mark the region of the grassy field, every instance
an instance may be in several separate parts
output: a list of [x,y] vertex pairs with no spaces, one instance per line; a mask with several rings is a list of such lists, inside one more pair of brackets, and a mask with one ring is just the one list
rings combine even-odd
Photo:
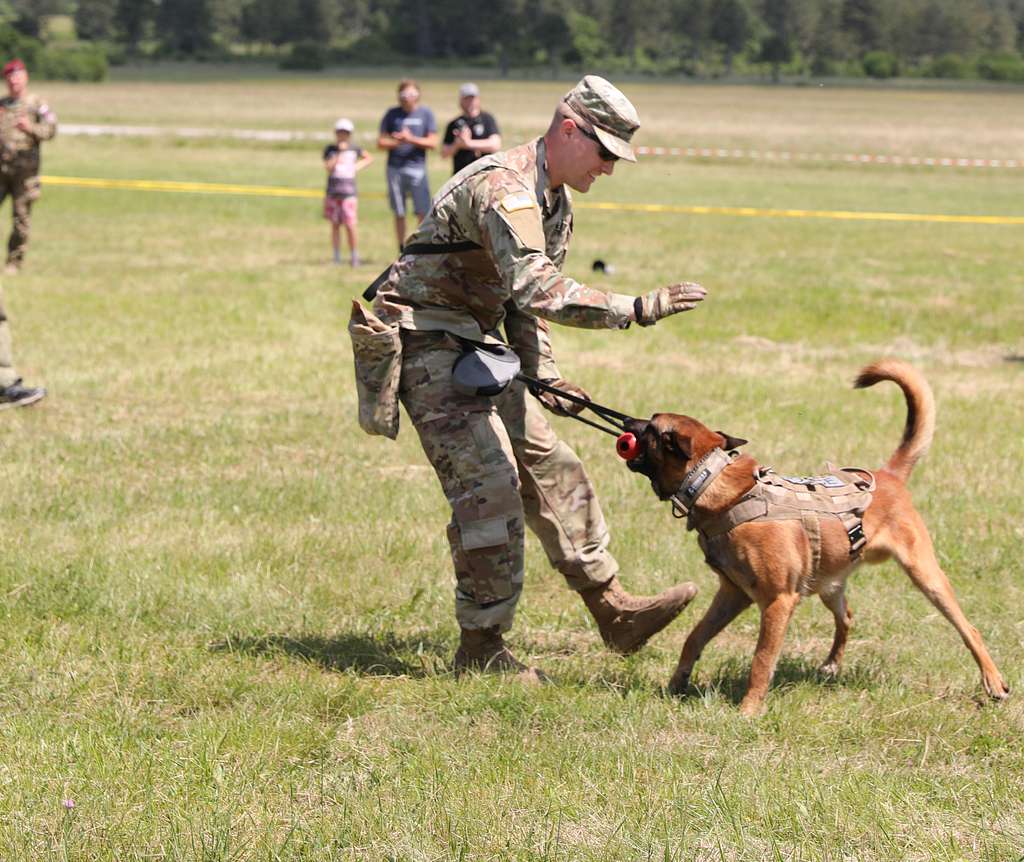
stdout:
[[[583,208],[593,202],[1022,215],[1024,172],[650,159],[617,170],[580,203],[568,272],[583,279],[598,255],[617,267],[595,284],[631,294],[686,276],[710,289],[703,308],[645,331],[555,333],[561,369],[603,402],[636,415],[679,410],[751,440],[749,452],[782,470],[812,472],[828,460],[875,467],[895,448],[906,412],[895,386],[854,393],[848,386],[860,365],[885,354],[912,360],[931,380],[939,407],[936,441],[910,483],[963,605],[1015,692],[1004,705],[987,704],[975,665],[954,631],[893,565],[860,570],[849,587],[856,618],[843,676],[827,683],[814,672],[831,644],[831,617],[816,600],[797,611],[764,716],[750,722],[737,716],[758,624],[749,611],[709,647],[695,674],[696,695],[680,701],[662,695],[686,633],[715,590],[694,540],[613,453],[608,438],[569,420],[552,420],[585,460],[600,492],[626,586],[640,593],[691,578],[703,587],[694,607],[640,655],[624,660],[606,652],[584,610],[529,539],[527,585],[511,643],[556,680],[540,691],[495,679],[454,680],[447,668],[456,640],[443,499],[407,421],[396,444],[358,431],[346,322],[348,302],[393,254],[381,159],[360,177],[362,250],[370,262],[357,271],[332,266],[319,201],[48,187],[36,211],[28,269],[3,284],[21,372],[51,392],[39,407],[0,413],[0,860],[114,860],[1016,860],[1024,858],[1024,583],[1021,576],[1024,359],[1024,227],[641,214]],[[635,86],[644,143],[1003,158],[1024,156],[1022,94]],[[343,113],[367,136],[393,95],[393,81],[284,79],[40,86],[64,121],[324,131]],[[46,175],[209,181],[320,188],[319,145],[183,139],[59,137],[43,149]],[[541,130],[565,84],[497,84],[484,91],[511,144]],[[458,82],[429,82],[426,101],[445,119]],[[448,170],[432,160],[435,188]]]

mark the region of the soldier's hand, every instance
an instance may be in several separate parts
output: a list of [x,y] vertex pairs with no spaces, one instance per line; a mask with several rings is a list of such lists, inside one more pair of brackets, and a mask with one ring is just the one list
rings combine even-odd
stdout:
[[22,115],[17,118],[16,124],[17,128],[22,131],[27,132],[31,131],[32,126],[31,122],[27,116]]
[[[560,416],[566,416],[578,414],[585,406],[560,398],[550,391],[542,390],[536,394],[542,405],[548,410]],[[542,381],[549,385],[577,397],[589,401],[590,397],[582,388],[564,379],[556,379]]]
[[652,325],[662,318],[681,312],[691,310],[705,298],[706,290],[698,284],[683,282],[664,287],[636,298],[634,304],[634,313],[637,323],[644,326]]

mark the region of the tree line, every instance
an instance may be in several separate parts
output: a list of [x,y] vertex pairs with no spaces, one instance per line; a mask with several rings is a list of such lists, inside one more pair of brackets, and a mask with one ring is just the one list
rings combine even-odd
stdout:
[[905,74],[952,78],[978,77],[1024,81],[1024,0],[491,0],[482,6],[475,0],[0,0],[0,11],[16,32],[28,38],[45,37],[47,21],[58,15],[71,16],[79,41],[102,46],[114,62],[138,56],[220,59],[242,56],[277,57],[286,68],[321,68],[329,64],[408,64],[490,65],[502,71],[596,69],[607,73],[680,74],[706,78],[756,74],[819,76],[866,75],[882,78]]

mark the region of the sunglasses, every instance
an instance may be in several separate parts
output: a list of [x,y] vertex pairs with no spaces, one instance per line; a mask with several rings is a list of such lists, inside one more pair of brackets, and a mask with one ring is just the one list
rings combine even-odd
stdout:
[[608,162],[615,162],[619,160],[619,157],[607,149],[596,134],[582,127],[574,121],[572,121],[579,132],[597,144],[599,158],[603,161]]

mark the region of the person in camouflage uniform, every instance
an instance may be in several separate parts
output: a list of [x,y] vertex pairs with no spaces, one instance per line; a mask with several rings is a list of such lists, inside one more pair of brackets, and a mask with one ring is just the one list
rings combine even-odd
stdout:
[[[542,674],[517,662],[504,643],[523,586],[525,526],[536,532],[549,559],[587,604],[607,645],[622,653],[633,652],[674,619],[696,593],[695,585],[683,582],[650,599],[631,596],[620,586],[607,528],[593,487],[578,457],[555,433],[524,385],[516,380],[496,398],[463,395],[452,386],[451,369],[462,350],[462,341],[496,342],[501,325],[525,372],[571,393],[585,395],[580,388],[562,379],[552,352],[548,321],[579,327],[625,329],[634,322],[649,326],[663,317],[693,308],[706,293],[699,285],[680,283],[637,297],[606,293],[576,282],[560,272],[573,228],[570,188],[585,193],[599,176],[612,174],[617,159],[635,160],[630,141],[639,124],[635,109],[620,91],[602,78],[587,75],[560,103],[543,138],[481,159],[451,179],[435,196],[430,212],[408,242],[378,291],[373,309],[382,321],[401,327],[402,363],[399,393],[452,509],[448,535],[456,577],[455,607],[462,638],[454,660],[457,673],[470,668],[512,672],[536,679]],[[562,414],[580,408],[547,392],[537,397],[546,409]]]
[[40,141],[53,139],[57,126],[56,116],[45,102],[37,96],[27,92],[28,74],[24,64],[20,59],[13,59],[4,66],[3,71],[9,94],[0,101],[0,204],[9,194],[12,200],[13,229],[9,238],[5,274],[15,274],[22,265],[30,231],[31,207],[40,195]]

